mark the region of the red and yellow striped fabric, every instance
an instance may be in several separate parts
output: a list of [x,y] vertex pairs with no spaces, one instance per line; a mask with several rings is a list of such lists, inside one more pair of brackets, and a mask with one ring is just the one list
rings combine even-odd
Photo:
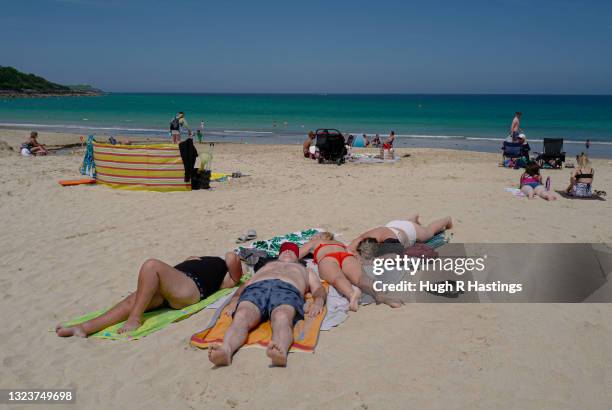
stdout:
[[177,145],[169,144],[143,145],[113,145],[94,142],[94,158],[96,169],[96,182],[118,189],[132,190],[171,191],[191,191],[191,184],[184,182],[184,168],[180,153]]

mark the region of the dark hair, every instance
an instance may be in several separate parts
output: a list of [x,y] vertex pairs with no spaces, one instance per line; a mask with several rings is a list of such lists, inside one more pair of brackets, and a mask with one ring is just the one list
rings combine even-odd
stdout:
[[529,162],[525,167],[525,171],[528,175],[532,176],[539,175],[539,172],[540,168],[537,163],[533,162]]
[[391,133],[391,135],[395,135],[395,131],[391,131],[390,135]]
[[516,113],[515,111],[515,115],[520,116],[522,115],[522,112],[517,111]]

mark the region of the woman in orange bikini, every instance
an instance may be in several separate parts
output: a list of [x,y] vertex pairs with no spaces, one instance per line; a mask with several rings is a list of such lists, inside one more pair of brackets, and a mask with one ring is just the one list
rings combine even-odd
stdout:
[[300,248],[299,256],[300,260],[312,251],[314,263],[318,265],[319,274],[321,278],[329,283],[337,289],[339,293],[346,297],[349,301],[349,309],[353,311],[357,311],[359,298],[362,292],[357,287],[353,287],[352,284],[357,285],[361,279],[362,271],[362,267],[358,258],[353,254],[347,251],[347,247],[341,242],[334,239],[334,235],[329,232],[322,232],[314,236],[314,237]]

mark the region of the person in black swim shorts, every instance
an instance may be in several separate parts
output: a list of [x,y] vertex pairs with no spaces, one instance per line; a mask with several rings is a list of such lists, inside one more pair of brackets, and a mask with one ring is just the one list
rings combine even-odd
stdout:
[[224,258],[207,256],[190,258],[173,267],[156,259],[149,259],[143,263],[139,272],[137,290],[101,316],[71,327],[57,325],[56,332],[61,337],[77,336],[85,337],[122,321],[126,321],[118,333],[131,331],[140,328],[143,312],[167,305],[175,309],[180,309],[198,302],[220,289],[233,287],[239,282],[243,274],[242,267],[239,257],[232,252],[228,252]]
[[[286,242],[281,245],[278,261],[270,262],[263,267],[248,281],[238,289],[225,312],[234,316],[232,323],[225,334],[223,343],[212,344],[209,348],[209,360],[218,367],[231,364],[233,354],[246,342],[249,330],[264,321],[271,320],[272,339],[267,348],[267,354],[270,358],[273,366],[286,366],[288,350],[293,341],[293,327],[297,321],[304,318],[304,314],[314,317],[322,311],[326,298],[325,288],[321,285],[319,277],[311,270],[307,269],[298,262],[299,248],[295,243]],[[313,297],[313,302],[305,306],[304,294],[309,291]]]

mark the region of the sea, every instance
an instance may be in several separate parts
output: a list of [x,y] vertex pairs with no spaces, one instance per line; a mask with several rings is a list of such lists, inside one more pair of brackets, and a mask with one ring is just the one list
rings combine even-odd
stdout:
[[[392,130],[397,134],[396,147],[426,147],[498,152],[502,141],[508,134],[515,111],[522,111],[521,127],[534,151],[541,150],[543,138],[564,138],[564,150],[570,155],[588,152],[592,157],[612,158],[612,96],[528,95],[447,95],[395,94],[391,95],[355,94],[179,94],[157,93],[109,93],[93,97],[59,97],[12,99],[0,97],[0,128],[68,132],[101,137],[120,136],[150,137],[158,139],[169,138],[169,123],[178,111],[182,111],[194,132],[204,120],[204,140],[249,143],[297,144],[303,141],[308,131],[320,128],[335,128],[346,134],[387,136]],[[591,144],[587,152],[587,139]]]

